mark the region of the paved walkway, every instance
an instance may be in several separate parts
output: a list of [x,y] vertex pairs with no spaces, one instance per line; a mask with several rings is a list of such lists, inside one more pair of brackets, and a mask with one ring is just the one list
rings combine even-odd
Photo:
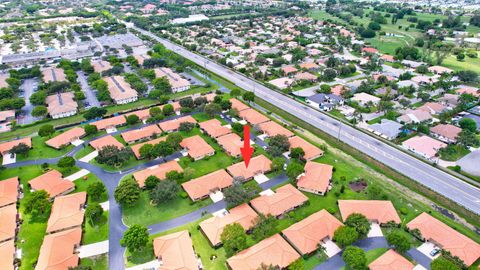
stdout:
[[90,173],[89,171],[85,169],[81,169],[81,170],[69,176],[65,177],[65,179],[70,181],[74,181],[81,178],[82,177],[88,175]]
[[155,260],[139,265],[128,268],[125,269],[127,270],[137,270],[154,269],[158,269],[160,267],[160,263],[159,260]]
[[99,242],[87,245],[80,246],[78,249],[80,259],[81,258],[86,258],[108,253],[109,247],[109,241],[107,240],[105,241]]
[[98,151],[94,151],[90,153],[83,157],[78,160],[80,161],[89,163],[87,162],[89,162],[98,156]]

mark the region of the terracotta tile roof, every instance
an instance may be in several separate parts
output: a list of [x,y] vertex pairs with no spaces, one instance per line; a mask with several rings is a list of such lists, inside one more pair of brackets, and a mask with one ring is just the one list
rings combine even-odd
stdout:
[[188,153],[189,156],[195,160],[200,159],[204,157],[214,155],[215,151],[201,136],[197,135],[183,139],[181,143],[179,144],[185,149],[187,149]]
[[146,179],[147,178],[152,175],[153,175],[160,179],[161,180],[165,179],[167,173],[171,171],[183,172],[183,168],[179,165],[177,161],[173,160],[158,165],[152,166],[140,171],[138,171],[134,173],[133,174],[134,179],[139,183],[140,187],[143,187]]
[[108,90],[112,99],[116,101],[126,99],[130,99],[135,97],[139,97],[137,91],[131,88],[130,84],[128,84],[122,76],[114,76],[112,77],[104,77],[103,79],[108,85]]
[[239,135],[238,135],[234,133],[231,133],[217,138],[217,143],[230,155],[234,157],[240,156],[241,152],[240,148],[243,147],[243,142]]
[[32,147],[31,138],[29,137],[25,137],[27,138],[23,138],[11,141],[0,143],[0,152],[2,155],[9,152],[13,147],[18,145],[22,143],[25,144],[31,148]]
[[146,59],[150,59],[150,56],[145,54],[135,54],[134,57],[137,61],[139,65],[143,65],[143,64]]
[[364,47],[363,49],[362,47],[362,52],[373,53],[378,53],[378,50],[374,48],[370,47]]
[[259,215],[247,204],[243,204],[229,210],[227,215],[219,217],[220,216],[215,216],[206,220],[201,222],[199,225],[203,232],[207,237],[210,242],[213,246],[218,246],[221,242],[220,238],[224,228],[230,224],[237,223],[241,225],[245,230],[249,230],[253,227],[255,218]]
[[282,69],[283,73],[287,75],[291,73],[294,73],[298,71],[294,66],[286,66],[282,67]]
[[75,185],[70,181],[63,179],[62,175],[59,171],[55,170],[51,170],[46,173],[35,178],[29,181],[30,186],[35,190],[44,190],[48,193],[51,198],[55,197],[75,188]]
[[14,240],[10,240],[2,243],[0,243],[0,258],[2,258],[0,261],[0,269],[5,270],[14,270],[15,247],[15,245]]
[[45,142],[48,145],[54,148],[58,149],[69,144],[74,141],[77,140],[82,137],[85,136],[85,132],[83,128],[79,127],[75,127],[56,136],[52,138]]
[[462,129],[453,125],[449,124],[440,124],[431,128],[430,127],[430,132],[447,138],[451,140],[456,140],[456,139],[461,131],[462,131]]
[[0,111],[0,121],[3,121],[1,122],[15,118],[15,110],[3,110],[5,111]]
[[264,122],[270,121],[270,119],[269,118],[253,109],[247,109],[249,110],[244,110],[239,113],[239,116],[243,119],[245,120],[252,125],[257,125]]
[[306,80],[313,81],[317,80],[317,76],[312,74],[308,72],[302,72],[295,75],[295,77],[296,80]]
[[112,68],[112,66],[108,61],[98,60],[96,61],[92,61],[92,63],[91,63],[93,67],[95,72],[100,73],[104,71],[106,71]]
[[313,62],[304,62],[304,63],[299,64],[300,68],[307,69],[316,69],[320,67],[315,63]]
[[426,111],[432,114],[438,114],[442,112],[446,109],[446,107],[440,103],[436,102],[428,102],[417,109],[419,110]]
[[306,164],[304,170],[306,171],[297,179],[297,187],[304,189],[307,191],[314,191],[323,193],[327,192],[333,172],[333,166],[326,164],[317,163],[317,162],[308,161]]
[[172,71],[171,69],[163,67],[164,68],[155,68],[154,71],[157,78],[166,77],[170,84],[173,89],[178,88],[189,87],[191,83],[187,80],[183,78],[178,74]]
[[453,70],[442,66],[432,66],[428,68],[429,71],[435,73],[439,74],[448,73],[453,73]]
[[281,269],[285,269],[301,256],[278,234],[276,234],[239,253],[231,258],[227,259],[228,264],[232,270],[249,270],[258,269],[262,264],[279,266]]
[[169,132],[177,130],[180,126],[181,123],[185,122],[194,123],[194,124],[198,122],[195,119],[189,115],[188,116],[184,116],[179,118],[174,119],[159,123],[160,128],[164,131],[167,132]]
[[18,199],[19,193],[18,191],[19,187],[18,177],[13,177],[8,179],[2,180],[0,180],[0,207],[2,207],[11,204],[16,203]]
[[294,136],[293,132],[292,132],[281,125],[273,121],[270,121],[259,124],[258,125],[258,129],[268,135],[268,136],[283,135],[290,137]]
[[48,68],[43,70],[42,69],[43,81],[47,83],[57,81],[66,81],[66,76],[62,68]]
[[80,192],[74,194],[56,197],[53,204],[51,214],[48,221],[47,230],[46,228],[47,233],[50,233],[59,231],[82,225],[84,218],[84,214],[83,207],[86,201],[86,192]]
[[171,270],[175,269],[190,270],[197,270],[199,269],[193,246],[192,241],[187,230],[182,231],[155,238],[153,242],[154,252],[155,256],[162,261],[162,265],[157,269],[162,270]]
[[98,151],[102,149],[107,146],[116,146],[121,149],[122,148],[124,148],[124,145],[121,143],[114,137],[110,135],[108,135],[95,140],[94,140],[89,143],[94,149]]
[[159,108],[163,110],[163,107],[166,105],[172,105],[174,110],[175,111],[179,111],[181,109],[181,105],[180,105],[179,101],[175,101],[175,102],[168,103],[163,105],[158,106]]
[[455,90],[456,93],[461,94],[470,94],[476,97],[480,97],[480,89],[473,87],[465,87]]
[[125,114],[125,117],[127,117],[131,115],[136,115],[140,118],[139,119],[143,121],[146,120],[151,117],[150,114],[150,109],[142,109],[144,110],[140,110],[132,112]]
[[299,147],[303,149],[305,153],[304,157],[307,161],[308,160],[314,159],[323,155],[323,151],[319,148],[310,143],[303,139],[297,136],[292,136],[294,137],[289,138],[290,146],[290,148],[297,148]]
[[271,162],[268,158],[263,155],[259,155],[251,158],[248,168],[245,167],[244,161],[234,164],[228,167],[227,170],[233,177],[242,177],[246,180],[252,178],[256,175],[266,173],[271,171]]
[[141,143],[130,146],[130,147],[134,154],[137,159],[141,159],[142,158],[140,154],[140,149],[143,145],[148,144],[155,145],[161,142],[166,140],[167,137],[165,136],[163,137],[162,137],[151,140]]
[[256,211],[265,215],[271,215],[276,217],[281,215],[305,203],[308,199],[305,195],[290,184],[288,184],[277,189],[274,194],[268,195],[262,195],[258,197],[253,199],[250,203]]
[[211,173],[189,181],[182,184],[182,186],[188,194],[190,198],[194,201],[201,199],[209,195],[213,191],[221,190],[228,187],[232,185],[234,179],[223,169],[216,171]]
[[228,134],[232,132],[229,128],[222,126],[220,121],[216,119],[213,119],[202,122],[199,123],[200,128],[205,131],[208,135],[214,138],[217,138],[224,135]]
[[97,127],[98,130],[103,130],[108,128],[112,128],[118,126],[126,124],[126,120],[124,116],[122,115],[118,115],[120,116],[117,116],[100,120],[97,121],[92,123],[91,124]]
[[338,200],[338,204],[340,211],[342,217],[344,221],[353,213],[359,213],[364,215],[368,220],[372,221],[376,221],[381,224],[385,224],[389,222],[389,221],[393,221],[398,224],[401,222],[400,218],[397,213],[391,201],[373,200]]
[[414,265],[408,260],[393,250],[388,250],[388,251],[369,264],[368,266],[370,270],[410,270],[414,269]]
[[314,213],[303,220],[294,224],[281,232],[295,248],[303,255],[309,254],[317,250],[319,245],[324,238],[332,239],[335,231],[338,227],[343,225],[340,221],[324,209],[323,209],[318,212]]
[[74,93],[72,92],[63,92],[65,93],[60,93],[51,95],[46,97],[46,101],[44,101],[48,104],[47,107],[49,115],[53,116],[61,114],[68,113],[73,111],[77,111],[78,107],[77,103],[74,99]]
[[427,136],[416,136],[407,140],[402,143],[403,146],[413,150],[416,152],[421,153],[428,157],[429,158],[433,158],[440,149],[445,147],[448,145],[447,144]]
[[0,208],[0,242],[6,241],[11,239],[15,237],[17,225],[17,211],[16,204],[13,204]]
[[416,229],[420,230],[422,236],[425,240],[432,241],[439,245],[443,249],[449,251],[452,255],[461,258],[467,266],[471,266],[476,261],[480,258],[480,245],[469,238],[438,220],[424,212],[407,224],[408,229]]
[[385,61],[390,62],[394,62],[395,60],[394,56],[389,55],[385,54],[386,55],[382,55],[380,58]]
[[250,107],[242,102],[235,98],[231,98],[230,101],[232,104],[232,108],[237,110],[239,112],[244,111],[242,110],[250,109]]
[[136,129],[128,131],[121,133],[122,138],[128,143],[132,143],[133,142],[151,137],[155,135],[160,135],[162,132],[158,126],[154,124],[152,125],[146,126],[139,129]]
[[37,264],[34,270],[65,270],[71,267],[78,266],[79,258],[74,249],[80,245],[82,231],[81,227],[48,235],[46,235],[42,244]]

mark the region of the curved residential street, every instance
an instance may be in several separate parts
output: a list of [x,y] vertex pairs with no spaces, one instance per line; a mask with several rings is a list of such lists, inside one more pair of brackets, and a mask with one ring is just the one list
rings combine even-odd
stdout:
[[268,88],[257,82],[216,63],[204,57],[189,51],[182,47],[167,40],[160,38],[152,33],[127,24],[128,26],[141,33],[148,36],[161,43],[167,48],[220,76],[226,78],[243,89],[254,92],[258,97],[281,109],[286,111],[298,118],[303,119],[310,124],[356,149],[364,153],[423,185],[477,214],[480,214],[480,189],[466,182],[404,152],[329,116],[324,113],[314,109],[294,100],[287,96]]

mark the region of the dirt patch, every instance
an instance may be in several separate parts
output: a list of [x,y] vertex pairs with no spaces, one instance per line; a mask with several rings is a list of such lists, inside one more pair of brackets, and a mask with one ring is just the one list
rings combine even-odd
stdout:
[[368,185],[366,181],[364,179],[360,179],[360,180],[350,182],[349,185],[350,189],[356,192],[358,192],[362,191],[366,189]]

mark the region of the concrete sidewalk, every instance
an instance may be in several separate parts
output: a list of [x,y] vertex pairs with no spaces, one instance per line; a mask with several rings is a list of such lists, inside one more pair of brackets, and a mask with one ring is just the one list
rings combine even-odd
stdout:
[[88,155],[85,156],[78,160],[80,161],[88,163],[89,162],[94,159],[94,158],[98,156],[98,151],[93,151],[93,152],[88,154]]
[[85,258],[99,255],[103,254],[108,253],[109,247],[109,241],[107,240],[105,241],[99,242],[87,245],[81,246],[78,249],[80,258]]
[[126,268],[126,270],[137,270],[154,269],[158,269],[160,265],[160,264],[159,260],[154,260],[143,264],[134,266],[129,268]]
[[70,181],[74,181],[80,178],[89,174],[90,172],[88,170],[84,169],[81,170],[69,176],[65,177],[65,179]]

